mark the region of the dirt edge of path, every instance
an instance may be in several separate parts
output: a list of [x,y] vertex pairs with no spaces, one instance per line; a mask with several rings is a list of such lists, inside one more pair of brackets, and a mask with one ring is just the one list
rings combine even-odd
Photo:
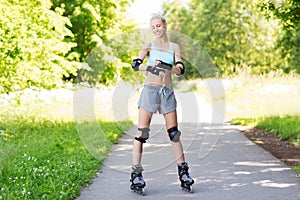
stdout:
[[281,141],[279,137],[279,136],[272,132],[259,129],[255,128],[251,128],[244,130],[240,130],[247,138],[253,142],[267,151],[290,167],[294,167],[295,166],[300,165],[300,148],[297,148],[295,145],[291,144],[287,141]]

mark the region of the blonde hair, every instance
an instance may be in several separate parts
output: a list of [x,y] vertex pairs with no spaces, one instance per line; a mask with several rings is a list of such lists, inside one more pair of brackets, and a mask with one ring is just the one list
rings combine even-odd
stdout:
[[167,23],[166,18],[161,14],[160,13],[152,15],[151,20],[150,18],[150,22],[154,19],[159,19],[164,23],[162,24],[166,24]]

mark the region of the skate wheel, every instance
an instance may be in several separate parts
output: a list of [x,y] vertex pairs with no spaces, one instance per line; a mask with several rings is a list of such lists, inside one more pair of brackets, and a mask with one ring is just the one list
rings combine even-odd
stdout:
[[130,185],[130,189],[135,192],[143,196],[145,195],[145,189],[144,188],[140,188],[132,185],[131,187]]
[[194,190],[192,186],[191,184],[190,186],[186,186],[182,187],[182,191],[183,190],[187,192],[192,193],[194,192]]
[[138,188],[134,191],[137,193],[143,196],[145,195],[145,189],[143,188]]
[[192,193],[194,192],[194,190],[192,186],[190,186],[190,188],[189,192]]

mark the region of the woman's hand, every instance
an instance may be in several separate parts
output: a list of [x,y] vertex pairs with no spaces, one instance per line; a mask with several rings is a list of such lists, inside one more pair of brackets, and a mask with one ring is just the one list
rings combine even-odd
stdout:
[[[165,71],[163,70],[164,71],[160,71],[158,76],[161,77],[162,81],[166,80],[165,79]],[[159,60],[156,60],[154,63],[154,67],[158,67],[156,66],[161,63]]]
[[179,63],[177,64],[173,67],[173,71],[176,75],[180,75],[183,73],[181,73],[183,69],[183,65]]

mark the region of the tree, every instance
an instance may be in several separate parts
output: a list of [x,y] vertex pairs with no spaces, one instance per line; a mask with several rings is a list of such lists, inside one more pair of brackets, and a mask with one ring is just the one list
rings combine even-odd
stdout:
[[300,1],[296,0],[284,0],[280,1],[268,0],[269,1],[263,0],[261,4],[261,9],[266,15],[269,19],[276,18],[281,20],[283,33],[281,38],[278,39],[277,48],[282,52],[282,56],[289,59],[289,65],[286,69],[286,71],[296,70],[299,74],[300,72],[300,14]]
[[115,82],[118,75],[120,62],[118,62],[116,57],[112,54],[113,44],[111,41],[115,36],[133,28],[132,24],[126,18],[127,9],[133,0],[72,0],[52,0],[53,5],[51,10],[62,10],[62,15],[69,18],[72,26],[67,26],[75,36],[69,40],[77,44],[76,46],[71,49],[68,54],[68,59],[75,60],[81,62],[89,62],[90,66],[84,65],[79,71],[80,76],[77,77],[77,81],[87,81],[93,85],[97,83],[109,84]]
[[233,74],[237,69],[250,66],[253,73],[265,73],[279,67],[280,61],[277,57],[279,51],[274,51],[274,44],[277,38],[278,32],[278,26],[275,21],[271,21],[267,22],[264,16],[258,12],[258,1],[246,0],[241,1],[221,0],[216,1],[204,0],[191,0],[187,5],[183,5],[180,1],[175,0],[171,3],[165,3],[164,7],[168,20],[169,27],[187,35],[197,42],[202,45],[211,56],[222,74]]
[[62,76],[71,73],[75,73],[78,67],[76,63],[65,60],[65,55],[71,48],[75,46],[73,43],[64,41],[65,37],[72,37],[72,33],[67,29],[65,25],[71,25],[69,20],[58,13],[50,10],[51,5],[50,0],[38,0],[34,1],[18,0],[0,0],[1,5],[0,12],[0,24],[1,28],[0,33],[0,93],[19,90],[33,86],[38,87],[49,88],[57,86],[61,84]]

